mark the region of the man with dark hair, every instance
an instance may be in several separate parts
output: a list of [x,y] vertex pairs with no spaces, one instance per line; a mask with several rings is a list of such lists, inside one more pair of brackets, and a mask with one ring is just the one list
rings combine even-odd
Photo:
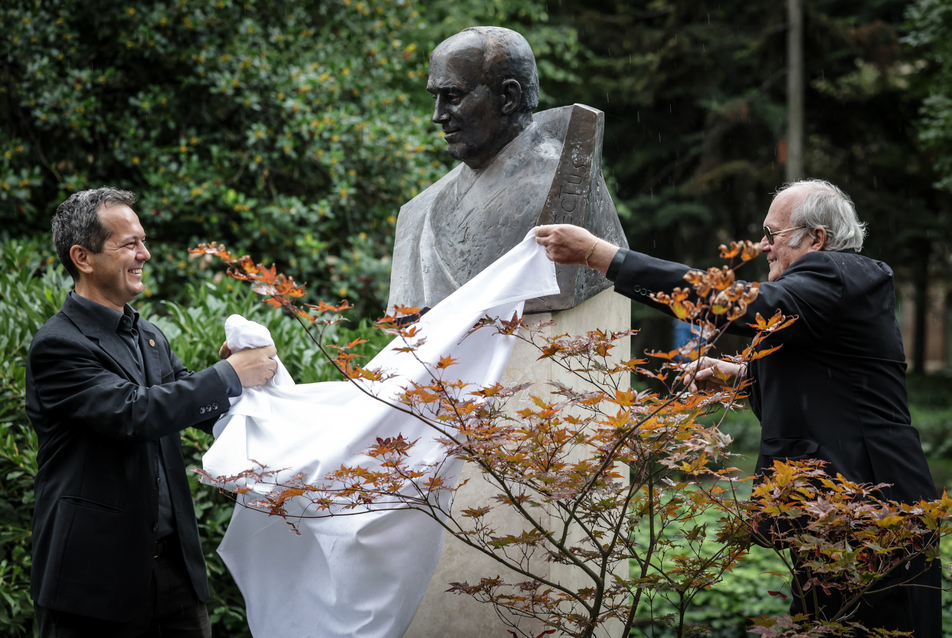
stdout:
[[[539,84],[535,60],[529,43],[518,32],[498,27],[471,27],[441,42],[431,54],[427,88],[435,102],[432,121],[441,127],[450,156],[462,163],[401,208],[397,222],[392,268],[389,305],[433,307],[522,241],[548,205],[576,214],[585,226],[623,246],[626,241],[600,169],[602,128],[601,113],[578,104],[533,114],[539,100]],[[530,299],[526,312],[571,308],[611,285],[600,274],[589,271],[577,281],[570,275],[566,286],[586,291],[567,306],[554,301],[539,307]],[[581,137],[584,150],[565,141]],[[563,198],[553,197],[553,190]]]
[[[850,198],[837,187],[823,180],[802,180],[779,190],[765,217],[760,247],[769,264],[768,281],[759,284],[759,295],[728,328],[735,334],[753,336],[756,315],[772,316],[776,310],[799,318],[790,326],[766,338],[761,347],[780,349],[746,366],[704,358],[693,383],[717,382],[715,371],[751,379],[749,402],[763,429],[756,471],[760,475],[776,461],[812,459],[824,461],[826,473],[859,483],[884,484],[883,498],[909,504],[938,497],[907,403],[904,348],[896,319],[892,269],[886,264],[860,255],[865,231]],[[683,286],[688,266],[620,248],[574,226],[553,225],[537,228],[537,240],[556,263],[583,263],[604,273],[614,282],[616,292],[669,313],[668,306],[655,302],[650,295]],[[941,636],[941,561],[927,565],[921,555],[906,569],[898,569],[861,598],[849,619],[873,628],[912,631],[914,636]],[[801,581],[794,589],[791,613],[805,613],[822,620],[841,608],[839,593],[809,592]],[[762,544],[772,543],[771,531],[763,528],[754,538]]]
[[205,603],[209,595],[204,562],[178,432],[192,425],[210,431],[216,419],[230,409],[229,397],[241,396],[242,388],[261,385],[274,375],[274,347],[230,353],[225,345],[219,354],[228,357],[202,372],[190,373],[170,350],[167,338],[128,305],[144,288],[142,267],[150,257],[143,229],[131,207],[136,200],[132,192],[103,188],[75,193],[58,207],[52,223],[54,246],[75,284],[61,310],[38,331],[31,345],[26,366],[26,408],[38,437],[31,589],[40,635],[45,638],[172,636],[208,638],[211,634]]

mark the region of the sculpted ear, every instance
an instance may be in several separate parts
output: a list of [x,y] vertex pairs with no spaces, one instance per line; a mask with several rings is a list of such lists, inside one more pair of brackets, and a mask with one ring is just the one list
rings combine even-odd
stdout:
[[70,257],[77,269],[81,273],[88,274],[92,272],[93,268],[91,261],[91,254],[89,250],[82,246],[78,245],[73,245],[70,249]]
[[509,115],[517,110],[522,96],[522,88],[518,81],[514,79],[503,80],[501,94],[500,98],[502,103],[502,114]]

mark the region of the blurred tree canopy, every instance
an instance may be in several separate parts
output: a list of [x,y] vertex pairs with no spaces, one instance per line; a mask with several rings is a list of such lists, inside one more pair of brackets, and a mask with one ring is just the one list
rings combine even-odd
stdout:
[[18,0],[0,11],[0,109],[3,133],[0,143],[0,217],[5,235],[46,231],[53,208],[71,192],[108,184],[139,192],[138,209],[152,240],[163,244],[150,265],[149,291],[173,296],[179,283],[200,265],[184,262],[187,244],[215,239],[238,251],[281,262],[324,297],[350,297],[364,311],[379,310],[387,291],[392,228],[398,207],[445,170],[426,111],[409,103],[425,81],[427,53],[419,44],[421,20],[416,4],[406,0],[279,2],[255,0],[179,0],[169,3],[98,0]]
[[[185,246],[214,238],[258,259],[274,260],[325,299],[347,297],[368,315],[381,312],[386,295],[393,228],[399,206],[444,173],[451,163],[431,116],[425,87],[428,52],[442,39],[472,24],[497,24],[520,30],[534,47],[539,65],[543,108],[580,101],[606,111],[605,171],[634,248],[704,266],[721,240],[756,237],[772,193],[782,183],[786,127],[785,6],[767,0],[678,3],[671,0],[476,0],[467,3],[409,0],[204,1],[17,0],[0,12],[0,219],[6,236],[45,232],[53,207],[73,190],[110,184],[138,191],[143,222],[159,246],[150,268],[149,293],[175,298],[190,273],[211,276],[204,263],[186,259]],[[949,207],[934,185],[949,188],[950,48],[950,0],[847,2],[843,0],[810,0],[806,5],[806,173],[842,185],[870,225],[868,253],[885,259],[923,291],[927,278],[944,273]]]
[[936,188],[952,192],[952,0],[920,0],[908,8],[907,15],[909,32],[905,39],[921,57],[915,60],[915,67],[924,71],[927,90],[920,113],[919,140],[926,151],[937,173]]
[[[732,0],[684,3],[670,1],[564,0],[549,4],[551,22],[574,25],[581,52],[572,71],[585,82],[547,87],[549,93],[566,95],[606,111],[605,166],[633,248],[700,266],[709,265],[719,241],[757,237],[773,193],[783,183],[786,142],[786,3]],[[879,0],[858,4],[841,0],[807,0],[805,5],[805,174],[838,184],[855,200],[860,217],[870,225],[865,252],[891,264],[903,280],[914,283],[917,326],[913,360],[923,361],[928,282],[935,276],[948,277],[949,206],[947,197],[933,186],[944,166],[938,158],[950,149],[949,100],[952,21],[949,0],[925,0],[909,11],[930,27],[919,31],[919,40],[938,44],[944,54],[944,75],[922,60],[922,52],[903,46],[905,1]],[[766,270],[745,272],[744,277],[761,279]],[[918,118],[925,97],[925,127]],[[945,175],[952,173],[952,162],[945,160]]]

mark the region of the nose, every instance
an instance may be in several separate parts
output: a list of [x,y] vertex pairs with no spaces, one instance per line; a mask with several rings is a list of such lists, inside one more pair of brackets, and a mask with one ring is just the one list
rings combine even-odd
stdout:
[[765,234],[760,241],[760,246],[761,252],[768,252],[772,247],[768,240]]
[[140,242],[137,257],[140,261],[145,262],[151,258],[151,254],[145,244],[141,243]]
[[436,96],[435,101],[434,111],[432,119],[433,123],[441,124],[449,119],[445,107],[445,102],[441,96]]

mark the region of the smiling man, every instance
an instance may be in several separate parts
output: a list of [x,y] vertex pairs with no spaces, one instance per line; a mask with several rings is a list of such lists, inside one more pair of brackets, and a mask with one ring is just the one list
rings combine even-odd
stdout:
[[205,567],[178,432],[193,425],[208,431],[244,388],[263,384],[275,374],[274,347],[228,353],[228,358],[201,372],[189,373],[171,350],[167,338],[127,304],[143,291],[143,266],[151,258],[143,228],[131,207],[136,199],[131,192],[103,188],[75,193],[58,207],[52,222],[55,250],[76,284],[60,311],[38,331],[31,344],[26,367],[26,408],[38,438],[31,587],[40,636],[47,638],[166,636],[209,638],[211,634],[204,602],[209,596]]
[[[471,27],[440,43],[431,55],[427,88],[434,100],[433,122],[440,127],[450,156],[462,163],[401,208],[397,221],[389,304],[432,308],[520,242],[536,224],[554,185],[574,107],[564,107],[533,114],[539,100],[539,84],[535,60],[528,42],[517,32],[500,27]],[[595,156],[584,156],[585,166],[563,184],[567,193],[584,193],[588,201],[584,224],[600,235],[624,246],[625,237],[600,170],[601,132],[593,130],[588,146]],[[596,272],[588,296],[611,285]]]
[[[751,377],[749,402],[763,429],[756,473],[772,467],[774,460],[818,459],[826,462],[825,472],[856,482],[886,484],[882,497],[909,504],[938,497],[907,403],[904,348],[896,319],[893,273],[887,264],[860,255],[865,232],[849,197],[830,182],[806,179],[779,190],[766,216],[760,246],[770,265],[768,281],[759,284],[759,296],[729,328],[729,332],[752,337],[756,314],[771,317],[776,310],[799,319],[789,327],[766,338],[762,348],[783,347],[746,367],[706,358],[695,383],[711,381],[715,366],[728,374]],[[683,277],[690,267],[617,247],[574,226],[555,225],[539,227],[536,238],[556,263],[585,263],[607,274],[617,292],[668,313],[669,308],[650,299],[651,294],[686,286]],[[916,636],[941,636],[940,562],[935,560],[925,572],[921,559],[908,570],[898,570],[861,599],[851,620],[873,627],[910,631]],[[794,595],[791,613],[807,612],[819,619],[841,607],[837,594],[817,594],[818,604],[813,604],[811,596]]]

